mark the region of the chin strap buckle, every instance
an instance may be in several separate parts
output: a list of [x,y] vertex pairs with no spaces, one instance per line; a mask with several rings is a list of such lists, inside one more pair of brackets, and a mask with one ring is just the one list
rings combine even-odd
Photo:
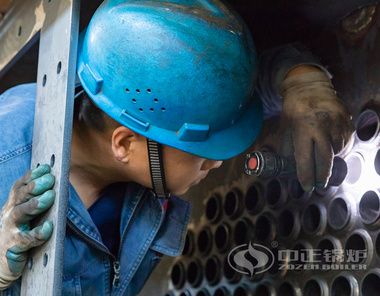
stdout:
[[164,169],[163,165],[162,152],[162,145],[157,142],[147,138],[148,151],[150,171],[153,188],[155,194],[157,198],[170,198],[170,193],[167,192],[166,187]]

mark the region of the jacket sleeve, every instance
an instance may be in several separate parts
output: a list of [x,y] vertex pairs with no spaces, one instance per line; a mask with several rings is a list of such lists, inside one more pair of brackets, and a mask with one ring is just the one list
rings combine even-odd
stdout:
[[315,66],[326,72],[326,73],[330,79],[332,78],[331,74],[324,68],[316,57],[301,43],[294,43],[281,46],[264,51],[259,57],[258,68],[257,89],[262,101],[264,112],[264,119],[268,119],[275,116],[279,115],[282,107],[280,91],[280,85],[287,73],[292,69],[297,66],[304,64]]

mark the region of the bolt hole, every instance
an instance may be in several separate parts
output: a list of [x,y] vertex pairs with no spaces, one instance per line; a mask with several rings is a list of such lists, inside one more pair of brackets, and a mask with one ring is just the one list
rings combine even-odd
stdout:
[[57,74],[60,74],[62,66],[62,64],[60,61],[57,66]]
[[53,168],[55,164],[55,156],[56,155],[52,154],[50,162],[50,167]]
[[33,257],[30,257],[28,261],[28,269],[31,270],[32,270],[33,266]]
[[48,255],[49,254],[45,253],[43,259],[43,266],[46,267],[48,263]]
[[19,36],[21,36],[22,32],[22,26],[19,26],[18,35]]
[[42,85],[45,86],[46,85],[47,77],[47,76],[46,73],[43,77]]
[[36,167],[37,169],[40,165],[40,163],[37,163]]

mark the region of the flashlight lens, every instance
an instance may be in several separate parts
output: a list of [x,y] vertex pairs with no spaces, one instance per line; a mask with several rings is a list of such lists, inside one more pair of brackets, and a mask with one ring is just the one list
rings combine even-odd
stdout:
[[253,157],[249,159],[248,165],[249,169],[254,170],[257,168],[258,163],[256,158]]

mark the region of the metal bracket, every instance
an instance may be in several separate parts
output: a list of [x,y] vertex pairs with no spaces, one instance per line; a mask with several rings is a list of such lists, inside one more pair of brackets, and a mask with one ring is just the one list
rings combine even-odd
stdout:
[[[37,97],[35,115],[32,161],[31,165],[34,169],[38,164],[47,163],[52,166],[52,172],[56,178],[55,189],[57,196],[53,207],[43,219],[52,221],[54,225],[54,233],[47,243],[31,252],[29,263],[23,274],[22,281],[21,295],[61,295],[62,289],[63,260],[67,205],[68,200],[69,172],[74,95],[79,19],[79,0],[43,0],[38,8],[43,18],[43,22],[41,30],[37,82]],[[23,1],[24,6],[30,1]],[[29,13],[25,11],[25,19]]]

